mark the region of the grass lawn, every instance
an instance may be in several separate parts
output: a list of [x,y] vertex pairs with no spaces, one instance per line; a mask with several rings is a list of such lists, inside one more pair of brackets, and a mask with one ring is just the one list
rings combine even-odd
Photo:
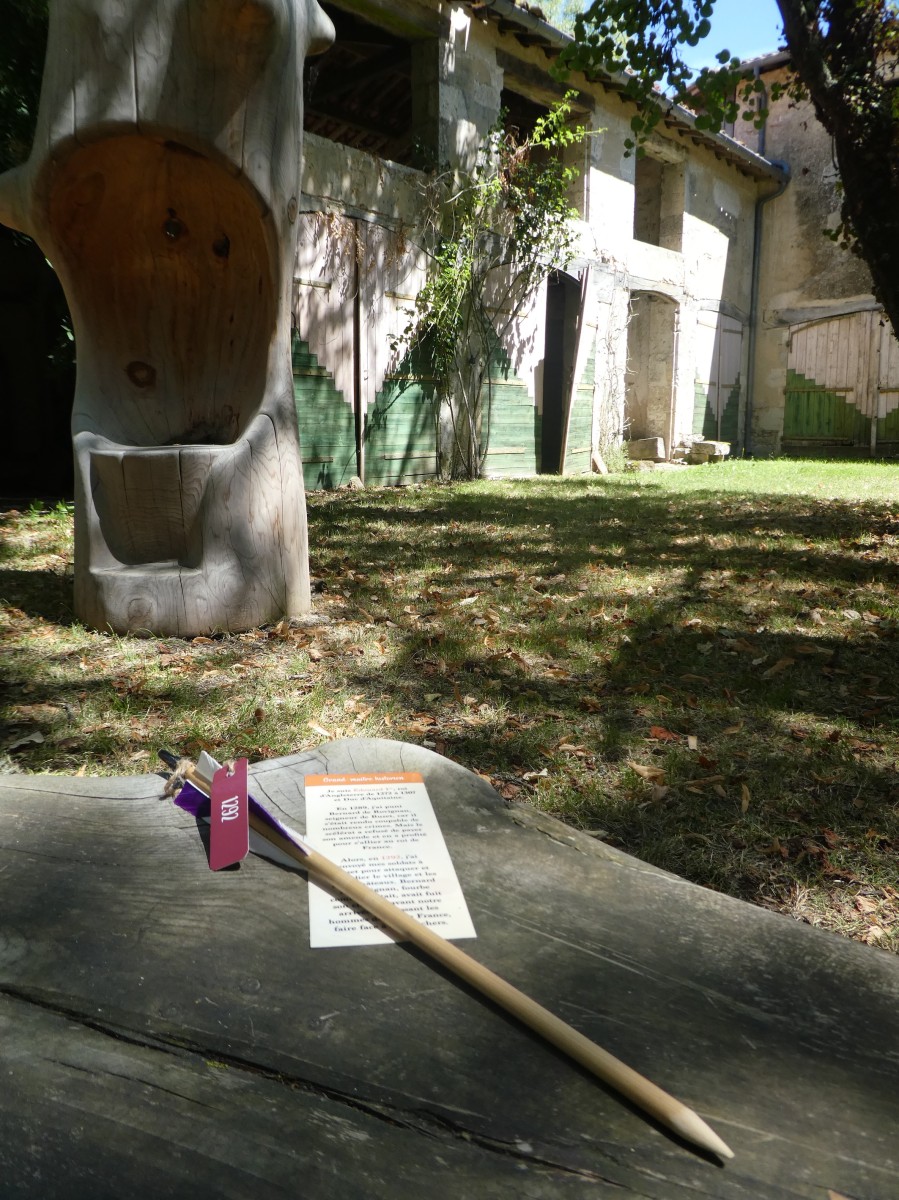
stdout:
[[0,512],[0,635],[4,669],[0,705],[0,770],[98,774],[155,771],[157,748],[257,758],[288,754],[339,736],[383,736],[427,744],[486,776],[508,801],[533,804],[627,851],[697,882],[883,948],[899,951],[899,764],[897,650],[899,646],[899,468],[886,465],[773,461],[575,479],[542,479],[309,495],[309,519],[318,624],[294,627],[287,622],[236,636],[192,640],[121,637],[85,630],[72,617],[71,512],[64,507]]

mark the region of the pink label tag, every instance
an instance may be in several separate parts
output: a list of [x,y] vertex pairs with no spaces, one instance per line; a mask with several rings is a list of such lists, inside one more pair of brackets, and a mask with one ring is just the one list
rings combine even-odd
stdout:
[[210,795],[210,840],[209,865],[212,870],[219,870],[243,859],[248,854],[249,844],[247,773],[247,759],[243,758],[236,761],[230,771],[226,766],[218,769],[213,778]]

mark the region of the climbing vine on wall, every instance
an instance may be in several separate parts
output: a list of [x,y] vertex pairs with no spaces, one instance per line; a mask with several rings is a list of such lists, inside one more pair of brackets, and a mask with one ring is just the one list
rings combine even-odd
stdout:
[[396,348],[426,353],[437,382],[438,398],[452,434],[442,456],[444,474],[473,478],[481,474],[488,447],[489,430],[484,411],[489,409],[491,381],[510,333],[547,274],[570,264],[576,249],[575,211],[569,198],[580,169],[566,160],[566,150],[587,138],[589,130],[571,123],[573,93],[566,95],[524,136],[497,123],[483,139],[472,171],[448,169],[430,174],[424,187],[422,223],[416,238],[428,256],[428,276]]

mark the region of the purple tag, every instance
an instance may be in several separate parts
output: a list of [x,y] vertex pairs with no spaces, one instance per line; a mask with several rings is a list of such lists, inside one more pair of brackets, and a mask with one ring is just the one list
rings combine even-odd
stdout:
[[236,761],[230,771],[227,767],[220,767],[213,777],[210,796],[210,838],[209,865],[212,870],[219,870],[243,859],[248,854],[249,840],[247,778],[247,758],[241,758]]

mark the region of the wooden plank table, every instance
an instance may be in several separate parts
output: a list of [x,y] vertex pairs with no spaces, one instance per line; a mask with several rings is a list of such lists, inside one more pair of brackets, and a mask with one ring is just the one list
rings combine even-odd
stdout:
[[492,1006],[405,946],[309,950],[306,878],[252,855],[237,869],[211,873],[196,822],[164,798],[159,777],[98,778],[0,776],[0,1194],[5,1198],[254,1197],[537,1200],[589,1196],[774,1200],[797,1197],[893,1200],[899,1192],[899,960],[689,884],[519,805],[508,806],[478,777],[421,747],[358,739],[252,768],[253,794],[302,831],[305,773],[419,769],[425,778],[479,933],[464,949],[698,1111],[736,1152],[725,1167],[687,1148]]

